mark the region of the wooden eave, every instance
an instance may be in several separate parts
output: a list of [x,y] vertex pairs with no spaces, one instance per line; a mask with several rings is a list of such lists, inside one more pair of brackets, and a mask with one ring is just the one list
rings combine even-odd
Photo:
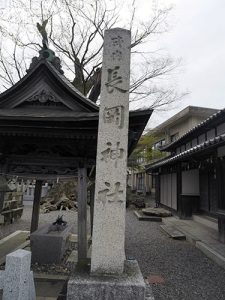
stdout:
[[190,161],[197,160],[201,161],[204,158],[208,157],[214,153],[215,149],[216,149],[221,146],[225,146],[225,134],[224,134],[222,135],[221,135],[204,142],[203,143],[182,152],[182,153],[164,158],[154,163],[145,166],[145,169],[147,173],[154,169],[158,170],[160,167],[165,166],[177,164],[179,162],[185,162]]
[[[74,139],[74,138],[82,140],[89,139],[97,140],[98,130],[98,123],[99,113],[86,113],[66,112],[66,115],[59,115],[62,113],[57,112],[58,115],[45,113],[41,116],[37,113],[33,115],[24,113],[20,110],[21,114],[15,113],[15,110],[0,110],[0,136],[23,136],[46,137],[59,138]],[[129,115],[129,132],[128,149],[129,155],[133,151],[138,141],[141,136],[148,121],[152,113],[152,110],[145,110],[141,111],[131,111]]]
[[160,148],[160,151],[173,152],[175,152],[176,148],[181,146],[189,142],[195,138],[201,135],[214,128],[223,122],[224,122],[225,114],[225,109],[224,109],[214,114],[191,129],[186,133],[178,139],[172,143],[171,143]]

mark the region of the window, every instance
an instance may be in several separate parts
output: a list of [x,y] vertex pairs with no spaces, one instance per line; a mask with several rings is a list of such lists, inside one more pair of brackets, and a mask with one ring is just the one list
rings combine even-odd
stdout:
[[200,144],[204,142],[205,142],[206,138],[205,133],[201,135],[198,137],[198,143]]
[[28,195],[31,196],[32,194],[32,187],[29,187],[29,190]]
[[185,145],[182,145],[181,148],[181,152],[184,152],[186,150]]
[[221,134],[225,133],[225,123],[223,123],[218,126],[217,127],[217,135],[221,135]]
[[188,142],[186,145],[186,150],[190,149],[191,147],[191,142]]
[[165,145],[165,139],[163,139],[159,141],[153,145],[152,150],[156,150]]
[[197,138],[196,138],[192,140],[192,147],[198,146],[197,145]]
[[215,137],[215,129],[214,128],[212,129],[207,132],[207,140],[208,140]]
[[137,176],[137,190],[142,191],[144,190],[144,173],[138,173]]
[[156,175],[152,175],[152,188],[155,188],[156,186]]
[[177,148],[176,149],[176,154],[179,154],[181,152],[181,148],[179,147]]
[[178,132],[170,136],[170,138],[171,142],[172,142],[176,141],[179,137],[179,133]]

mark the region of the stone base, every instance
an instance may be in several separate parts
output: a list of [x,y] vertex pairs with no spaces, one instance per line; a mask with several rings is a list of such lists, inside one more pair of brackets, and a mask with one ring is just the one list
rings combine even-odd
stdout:
[[220,242],[225,243],[225,213],[223,213],[219,212],[218,215],[218,226],[219,236],[219,240]]
[[133,260],[125,261],[125,269],[123,275],[113,276],[92,276],[89,274],[84,273],[77,274],[69,280],[67,290],[67,300],[129,300],[144,300],[146,288],[145,283],[138,265],[137,261]]
[[69,244],[69,237],[72,229],[72,225],[66,226],[64,230],[60,231],[49,231],[52,225],[45,225],[34,232],[30,236],[32,256],[32,263],[47,264],[57,264],[61,263],[63,256],[68,248]]

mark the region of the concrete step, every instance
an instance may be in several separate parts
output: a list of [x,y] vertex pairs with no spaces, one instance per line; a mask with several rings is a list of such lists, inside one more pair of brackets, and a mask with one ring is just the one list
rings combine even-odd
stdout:
[[194,221],[203,225],[207,227],[211,228],[215,230],[218,230],[218,222],[216,218],[211,217],[203,215],[193,215],[193,219]]
[[186,238],[186,236],[181,232],[174,227],[172,226],[164,225],[160,225],[160,228],[168,234],[171,238],[181,240],[185,240]]
[[225,268],[225,253],[222,255],[209,246],[204,243],[200,241],[197,241],[196,243],[196,247],[204,253],[207,257],[211,259],[219,265],[224,268]]
[[6,237],[1,240],[0,241],[0,265],[4,263],[5,261],[6,255],[10,253],[19,249],[23,249],[31,242],[27,240],[29,233],[28,231],[21,231],[19,230],[15,232]]

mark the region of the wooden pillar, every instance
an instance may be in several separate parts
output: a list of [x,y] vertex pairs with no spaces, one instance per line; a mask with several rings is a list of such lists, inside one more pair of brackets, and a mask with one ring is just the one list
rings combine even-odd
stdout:
[[91,230],[91,235],[92,237],[93,228],[93,224],[94,208],[94,204],[95,188],[95,182],[93,182],[90,189],[90,214]]
[[155,203],[156,207],[159,207],[160,203],[160,174],[158,171],[158,174],[154,175],[151,176],[155,176]]
[[220,160],[218,160],[216,167],[217,167],[216,172],[217,192],[217,205],[218,209],[217,213],[218,219],[218,225],[219,241],[223,243],[225,243],[225,189],[224,185],[225,177],[225,162]]
[[1,191],[0,192],[0,214],[3,208],[4,200],[4,195],[5,193]]
[[39,217],[40,203],[41,195],[43,180],[36,180],[34,195],[33,208],[32,215],[31,226],[30,233],[34,232],[38,227]]
[[182,213],[181,201],[182,201],[181,197],[182,199],[182,172],[181,163],[179,163],[179,165],[177,167],[177,210],[180,217]]
[[87,257],[87,172],[86,168],[80,167],[82,168],[78,168],[78,263],[83,262],[81,261],[86,261]]

